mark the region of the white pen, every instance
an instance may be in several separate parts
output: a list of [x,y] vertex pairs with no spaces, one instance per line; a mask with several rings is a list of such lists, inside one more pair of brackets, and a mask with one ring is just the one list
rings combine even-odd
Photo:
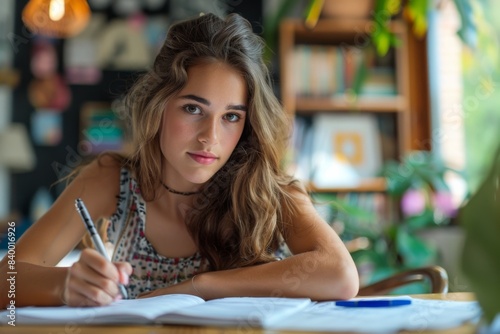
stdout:
[[[90,235],[94,245],[99,253],[104,257],[109,260],[105,247],[97,231],[88,211],[85,206],[83,202],[79,197],[75,201],[75,205],[77,210],[87,229]],[[123,299],[128,299],[128,295],[126,289],[122,284],[118,284],[119,289]]]

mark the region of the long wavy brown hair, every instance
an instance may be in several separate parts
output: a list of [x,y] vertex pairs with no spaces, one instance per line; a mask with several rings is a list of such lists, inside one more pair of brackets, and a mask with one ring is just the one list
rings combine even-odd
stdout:
[[170,28],[165,41],[155,60],[153,68],[136,82],[125,99],[123,109],[130,116],[135,152],[125,161],[136,177],[145,200],[153,200],[160,185],[163,159],[159,144],[161,118],[169,98],[184,87],[187,80],[187,69],[196,64],[209,61],[219,61],[229,64],[242,73],[248,87],[249,97],[245,127],[241,139],[227,163],[204,185],[186,219],[186,223],[191,234],[197,243],[200,253],[207,258],[213,271],[275,261],[273,253],[277,248],[289,221],[289,213],[293,199],[293,189],[303,191],[299,184],[283,172],[281,167],[290,132],[290,120],[274,94],[268,69],[261,58],[265,45],[262,39],[254,33],[249,22],[237,14],[230,14],[224,20],[210,13],[197,18],[176,23]]

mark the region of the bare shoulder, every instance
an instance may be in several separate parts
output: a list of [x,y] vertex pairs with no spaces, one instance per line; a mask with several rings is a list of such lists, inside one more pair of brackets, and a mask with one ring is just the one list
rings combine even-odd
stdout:
[[296,183],[287,186],[285,190],[287,195],[283,197],[281,205],[283,218],[288,222],[289,227],[293,227],[294,229],[301,228],[306,228],[316,224],[320,218],[314,205],[310,195],[300,183]]
[[120,173],[120,161],[107,156],[101,156],[82,168],[77,175],[68,185],[45,214],[32,225],[19,241],[16,250],[19,261],[48,265],[54,265],[78,243],[86,232],[74,205],[77,198],[82,199],[86,206],[91,216],[95,220],[101,217],[109,217],[116,211],[117,197],[119,193]]
[[94,177],[103,178],[115,176],[119,175],[121,167],[121,163],[118,159],[113,156],[109,155],[102,155],[97,157],[90,163],[82,168],[80,175],[86,177]]
[[319,247],[328,248],[332,245],[338,243],[337,238],[333,230],[323,219],[319,214],[309,194],[299,184],[299,188],[293,185],[289,189],[289,199],[284,201],[283,208],[283,216],[286,222],[283,231],[283,235],[287,244],[291,251],[295,254],[316,249]]
[[102,155],[93,160],[92,162],[82,168],[74,179],[67,188],[66,192],[70,194],[72,198],[81,197],[92,206],[96,207],[97,211],[103,214],[109,213],[115,209],[116,201],[116,197],[119,193],[121,162],[113,156],[106,155]]
[[298,181],[294,183],[286,186],[285,190],[287,194],[284,199],[282,205],[285,212],[290,214],[303,212],[304,210],[307,211],[313,208],[312,201],[310,196],[303,185]]

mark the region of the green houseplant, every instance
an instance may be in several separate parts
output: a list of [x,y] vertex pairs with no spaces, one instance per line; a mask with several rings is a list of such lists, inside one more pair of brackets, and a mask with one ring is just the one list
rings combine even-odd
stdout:
[[[352,251],[352,255],[359,268],[364,283],[370,283],[386,277],[403,270],[420,267],[437,263],[439,254],[433,245],[429,243],[420,235],[421,231],[450,224],[455,216],[458,205],[453,203],[451,194],[444,178],[447,171],[457,172],[443,164],[426,151],[414,151],[399,161],[389,161],[385,164],[381,174],[386,179],[387,187],[387,196],[399,213],[395,216],[393,221],[383,222],[378,221],[376,215],[342,201],[323,195],[320,201],[328,201],[333,213],[331,220],[333,225],[337,227],[344,239],[357,239],[361,238],[367,241],[362,248]],[[419,293],[422,286],[410,287],[405,293]]]
[[[423,37],[427,30],[427,18],[428,12],[434,1],[426,0],[376,0],[373,12],[374,29],[371,34],[372,41],[379,55],[385,55],[391,47],[397,47],[399,43],[398,38],[390,31],[390,20],[395,16],[401,13],[406,20],[412,24],[412,31],[418,37]],[[473,17],[473,8],[471,0],[453,0],[460,17],[462,23],[460,28],[457,32],[464,44],[474,48],[476,43],[476,26]],[[439,1],[436,6],[441,6],[443,1]]]
[[[400,43],[396,36],[391,32],[390,25],[390,21],[395,17],[401,14],[407,21],[411,23],[414,34],[419,37],[424,36],[427,30],[427,15],[432,5],[437,2],[429,0],[373,0],[373,9],[369,18],[373,21],[374,25],[370,35],[372,43],[377,51],[378,54],[382,56],[386,54],[391,47],[397,47]],[[307,26],[314,27],[314,23],[320,16],[321,10],[327,1],[331,1],[333,7],[337,2],[341,7],[342,3],[335,0],[310,0],[307,2],[296,0],[282,0],[276,10],[265,16],[263,35],[269,45],[267,56],[271,57],[271,50],[276,50],[277,33],[281,20],[290,15],[298,9],[302,12],[302,16]],[[472,0],[453,0],[461,19],[461,26],[457,33],[465,44],[473,48],[476,43],[476,26],[473,16],[474,11],[472,4]],[[438,1],[436,6],[439,7],[443,1]],[[355,0],[351,1],[355,4]]]
[[451,192],[444,179],[445,173],[449,171],[458,172],[446,166],[439,160],[434,158],[430,152],[424,151],[413,151],[399,162],[393,161],[387,162],[383,169],[382,174],[387,180],[387,194],[400,205],[401,217],[400,221],[392,226],[389,232],[393,246],[400,259],[402,265],[406,267],[416,267],[434,263],[436,256],[436,251],[429,246],[418,235],[418,231],[423,229],[446,225],[455,217],[457,210],[457,205],[453,203]]

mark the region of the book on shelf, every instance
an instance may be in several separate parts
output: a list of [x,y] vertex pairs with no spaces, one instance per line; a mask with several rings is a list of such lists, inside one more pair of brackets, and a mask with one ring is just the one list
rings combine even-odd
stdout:
[[295,117],[294,120],[292,138],[289,147],[289,158],[287,162],[287,171],[296,178],[306,183],[309,181],[310,177],[311,159],[311,155],[313,134],[307,121],[301,117]]
[[361,88],[360,95],[366,97],[381,98],[392,97],[398,94],[396,87],[395,76],[394,69],[386,67],[374,67],[368,69],[366,79],[365,79]]
[[360,96],[379,97],[392,97],[398,95],[395,72],[394,68],[384,62],[378,63],[376,58],[365,48],[352,46],[319,45],[299,44],[294,47],[293,54],[293,89],[297,97],[340,97],[354,88],[355,77],[361,65],[366,66],[366,77],[359,92]]
[[293,53],[294,74],[293,75],[294,90],[298,96],[329,96],[337,92],[342,92],[344,89],[344,76],[342,72],[342,57],[341,50],[336,47],[317,45],[304,45],[300,44],[295,46]]

